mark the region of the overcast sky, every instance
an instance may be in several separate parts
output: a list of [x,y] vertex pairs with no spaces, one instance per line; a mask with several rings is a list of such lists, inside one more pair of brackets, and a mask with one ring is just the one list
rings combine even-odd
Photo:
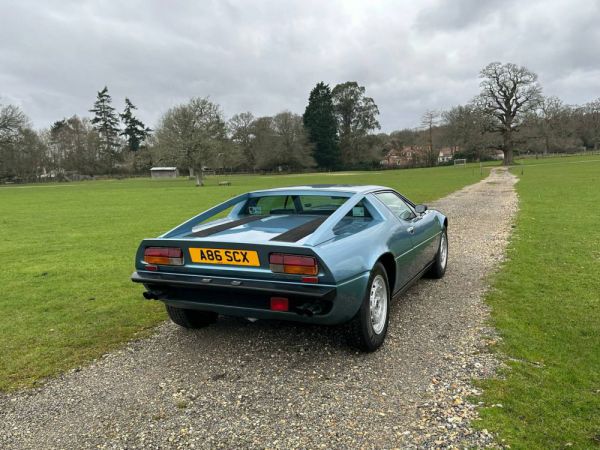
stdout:
[[600,97],[600,0],[532,1],[431,0],[423,1],[239,1],[110,1],[62,0],[58,1],[0,0],[0,103],[20,104],[36,127],[47,127],[54,121],[74,114],[87,115],[97,91],[107,84],[115,106],[121,111],[125,95],[139,107],[139,116],[152,127],[165,110],[194,96],[208,96],[221,105],[227,117],[248,110],[257,115],[271,115],[286,109],[302,114],[311,88],[320,80],[333,85],[350,80],[359,82],[379,106],[382,131],[418,126],[422,113],[428,109],[442,109],[467,102],[478,90],[478,71],[491,61],[514,62],[537,72],[546,95],[557,95],[568,103],[581,103]]

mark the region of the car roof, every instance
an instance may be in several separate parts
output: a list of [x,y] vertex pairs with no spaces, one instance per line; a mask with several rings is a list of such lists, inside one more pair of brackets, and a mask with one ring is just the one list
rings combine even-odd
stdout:
[[296,192],[309,196],[312,191],[314,194],[341,193],[349,194],[366,193],[379,190],[389,190],[390,188],[384,186],[372,185],[332,184],[315,184],[311,185],[301,185],[275,188],[257,191],[253,191],[252,194],[269,193],[286,193],[288,194]]

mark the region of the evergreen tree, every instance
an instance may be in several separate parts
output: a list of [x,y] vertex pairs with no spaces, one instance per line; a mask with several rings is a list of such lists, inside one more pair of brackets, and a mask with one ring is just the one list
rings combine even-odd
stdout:
[[349,81],[337,85],[331,90],[333,104],[338,126],[339,140],[343,162],[346,167],[358,167],[370,160],[368,135],[374,130],[381,128],[377,118],[379,111],[373,99],[365,95],[365,87],[359,86],[357,82]]
[[303,116],[303,120],[304,126],[308,133],[309,140],[314,146],[313,155],[318,167],[328,169],[335,169],[339,167],[340,163],[340,154],[338,145],[336,116],[335,116],[331,90],[328,85],[320,81],[311,92],[309,98],[309,102]]
[[105,86],[102,90],[98,92],[96,101],[93,108],[89,111],[95,114],[91,121],[92,124],[99,134],[100,142],[100,151],[102,157],[108,165],[108,169],[113,168],[118,156],[119,144],[119,118],[115,112],[115,108],[111,105],[112,101],[111,97],[108,93],[108,88]]
[[124,129],[119,135],[126,137],[128,149],[135,152],[135,151],[139,150],[140,146],[149,135],[152,130],[144,125],[141,121],[134,116],[133,110],[137,109],[128,98],[125,98],[125,110],[120,116],[124,125]]

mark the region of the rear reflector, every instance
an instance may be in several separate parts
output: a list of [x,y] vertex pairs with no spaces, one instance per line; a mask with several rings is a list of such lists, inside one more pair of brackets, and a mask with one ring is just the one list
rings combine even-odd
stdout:
[[301,279],[302,282],[309,283],[318,283],[318,277],[314,276],[303,276]]
[[269,258],[270,266],[270,271],[278,273],[296,274],[307,275],[318,275],[318,270],[317,262],[314,257],[299,255],[292,255],[276,253],[272,253]]
[[288,298],[278,297],[271,297],[270,300],[270,309],[274,311],[289,311],[289,302]]
[[168,247],[147,247],[144,251],[144,262],[148,264],[165,265],[183,265],[183,253],[180,248]]

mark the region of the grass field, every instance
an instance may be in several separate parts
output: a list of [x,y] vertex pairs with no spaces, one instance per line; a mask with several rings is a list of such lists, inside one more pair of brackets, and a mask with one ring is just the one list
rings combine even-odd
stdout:
[[[440,167],[432,169],[278,176],[209,177],[207,188],[196,188],[189,180],[155,181],[144,179],[6,187],[0,188],[0,232],[3,239],[0,284],[3,295],[0,304],[0,390],[31,386],[43,378],[82,364],[132,338],[142,336],[165,317],[161,303],[142,301],[141,287],[129,282],[135,251],[140,239],[158,235],[197,213],[236,194],[254,189],[288,185],[315,183],[350,183],[387,185],[396,188],[417,202],[428,201],[445,195],[480,178],[479,168]],[[216,186],[217,182],[226,179],[232,180],[232,186]]]
[[485,389],[484,400],[487,405],[502,404],[482,410],[482,421],[478,426],[497,432],[514,448],[600,448],[600,162],[598,156],[550,160],[528,160],[512,170],[521,178],[517,186],[520,199],[520,211],[505,265],[494,281],[495,288],[487,298],[493,309],[493,322],[503,338],[498,349],[510,358],[503,378],[483,383]]

